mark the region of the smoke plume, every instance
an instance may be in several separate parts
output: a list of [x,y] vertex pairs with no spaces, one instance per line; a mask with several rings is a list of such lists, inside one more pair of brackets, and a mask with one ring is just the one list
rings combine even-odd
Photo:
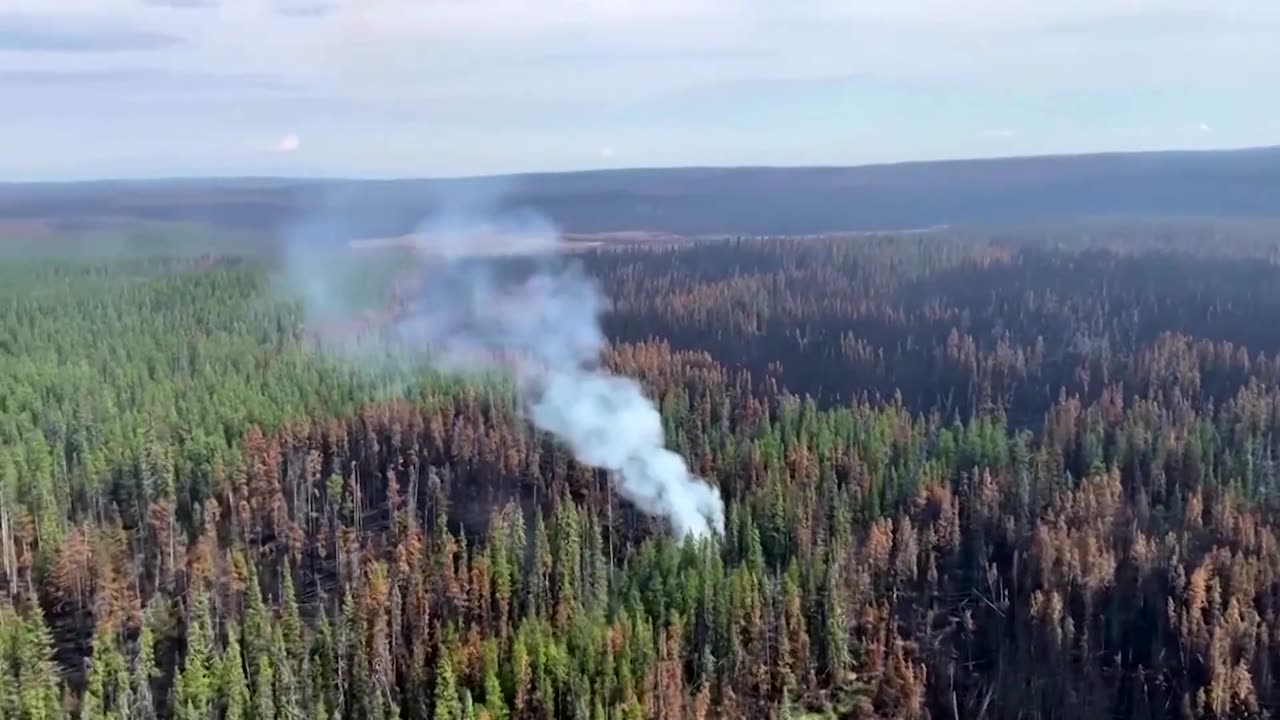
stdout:
[[681,456],[665,448],[661,415],[635,380],[611,374],[598,363],[606,342],[599,322],[605,300],[597,284],[567,254],[556,229],[536,214],[494,214],[455,210],[439,214],[413,235],[363,244],[365,250],[392,245],[411,248],[418,265],[402,272],[395,289],[400,304],[388,323],[396,343],[419,349],[434,367],[454,371],[499,369],[513,376],[531,424],[561,440],[582,463],[608,471],[621,495],[647,513],[665,518],[679,537],[723,531],[723,503],[716,488],[692,474]]

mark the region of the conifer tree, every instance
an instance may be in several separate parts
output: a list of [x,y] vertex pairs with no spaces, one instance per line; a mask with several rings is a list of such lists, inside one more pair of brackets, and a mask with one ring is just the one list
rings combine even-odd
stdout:
[[436,665],[435,678],[435,687],[433,703],[433,719],[438,720],[463,720],[463,704],[460,699],[456,680],[447,651],[442,648]]
[[264,654],[258,658],[252,701],[252,715],[255,720],[276,720],[275,687],[275,674],[270,656]]
[[53,660],[52,638],[41,612],[35,608],[27,608],[23,613],[20,624],[10,638],[15,644],[15,664],[17,680],[17,717],[27,720],[53,720],[64,716],[56,671]]
[[193,598],[188,612],[187,629],[187,644],[181,671],[174,685],[174,709],[187,720],[202,720],[212,714],[214,682],[213,674],[215,657],[214,652],[212,622],[207,594],[202,589],[193,592]]
[[155,703],[152,691],[152,681],[160,674],[156,665],[154,631],[152,625],[159,610],[158,602],[154,600],[148,605],[143,621],[138,640],[136,653],[130,666],[129,682],[131,690],[132,700],[127,713],[128,717],[143,720],[149,720],[155,717]]
[[497,644],[492,642],[486,645],[484,653],[484,709],[490,720],[507,720],[510,714],[508,708],[504,690],[499,677],[500,668]]
[[247,678],[244,672],[243,661],[239,639],[239,628],[232,622],[227,628],[227,644],[220,659],[218,671],[218,689],[223,720],[243,720],[249,712],[251,699]]

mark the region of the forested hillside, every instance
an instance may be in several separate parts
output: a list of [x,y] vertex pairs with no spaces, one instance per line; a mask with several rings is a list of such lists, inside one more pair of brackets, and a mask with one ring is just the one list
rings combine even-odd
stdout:
[[285,231],[320,217],[329,231],[362,235],[410,232],[422,218],[464,201],[487,201],[495,212],[533,206],[567,232],[592,233],[644,230],[685,235],[732,234],[805,234],[847,231],[921,228],[945,225],[1044,223],[1083,217],[1277,217],[1274,197],[1280,186],[1280,146],[1234,150],[1115,153],[916,162],[846,167],[751,167],[633,168],[461,178],[370,180],[264,178],[188,179],[0,185],[0,222],[47,222],[57,227],[92,227],[122,220],[195,223],[267,231]]
[[639,379],[661,406],[668,443],[720,489],[728,505],[724,535],[682,541],[616,496],[606,474],[584,467],[551,438],[531,430],[506,379],[399,370],[320,352],[298,304],[272,291],[270,254],[7,259],[0,266],[0,718],[405,718],[455,720],[762,718],[1263,718],[1280,709],[1280,230],[1270,225],[1165,223],[1140,226],[608,246],[579,254],[609,296],[607,367]]

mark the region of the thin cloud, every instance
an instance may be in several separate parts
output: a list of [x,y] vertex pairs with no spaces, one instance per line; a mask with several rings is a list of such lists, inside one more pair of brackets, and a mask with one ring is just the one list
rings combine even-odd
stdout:
[[281,153],[291,153],[295,152],[301,148],[301,138],[296,134],[292,133],[288,133],[279,140],[276,146],[276,150]]
[[337,3],[323,2],[295,2],[287,1],[282,3],[275,9],[279,14],[286,17],[303,19],[324,17],[338,8]]
[[1202,122],[1199,125],[1199,130],[1203,133],[1207,133],[1212,132],[1212,128],[1206,123]]
[[206,9],[219,7],[221,3],[217,0],[145,0],[146,4],[151,6],[172,8],[177,9]]
[[178,46],[182,41],[176,36],[84,18],[77,19],[8,14],[0,14],[0,51],[72,53],[99,53],[155,50]]
[[117,86],[132,93],[193,93],[223,91],[265,92],[288,93],[299,89],[296,85],[261,74],[225,74],[138,68],[132,69],[30,70],[0,70],[0,87],[21,87],[44,88],[64,86],[90,86],[107,88]]
[[[1207,3],[1204,7],[1164,8],[1150,7],[1138,10],[1105,11],[1072,18],[1066,21],[1050,25],[1047,29],[1051,32],[1074,34],[1090,34],[1105,33],[1119,35],[1150,34],[1199,34],[1236,28],[1240,25],[1240,14],[1224,4],[1220,8]],[[1274,29],[1275,17],[1250,17],[1250,24],[1256,30],[1260,23],[1263,28]]]

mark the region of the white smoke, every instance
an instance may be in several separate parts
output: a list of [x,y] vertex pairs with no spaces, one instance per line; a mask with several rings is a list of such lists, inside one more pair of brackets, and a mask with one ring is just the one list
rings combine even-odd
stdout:
[[566,257],[557,230],[537,215],[476,216],[453,211],[438,217],[412,236],[397,239],[397,244],[414,247],[423,267],[413,269],[398,290],[408,301],[391,325],[398,340],[422,348],[435,366],[453,371],[498,367],[513,374],[527,407],[530,422],[566,443],[580,462],[609,471],[621,495],[647,513],[665,518],[679,537],[723,531],[723,503],[716,488],[692,474],[681,456],[665,448],[661,415],[635,380],[613,375],[598,366],[606,342],[599,321],[605,300],[597,285]]
[[533,424],[563,439],[581,462],[616,472],[620,492],[644,511],[667,518],[676,534],[702,536],[713,530],[723,532],[723,503],[716,489],[690,474],[683,457],[663,447],[663,431],[660,415],[635,381],[602,372],[571,368],[567,371],[553,371],[531,411]]

